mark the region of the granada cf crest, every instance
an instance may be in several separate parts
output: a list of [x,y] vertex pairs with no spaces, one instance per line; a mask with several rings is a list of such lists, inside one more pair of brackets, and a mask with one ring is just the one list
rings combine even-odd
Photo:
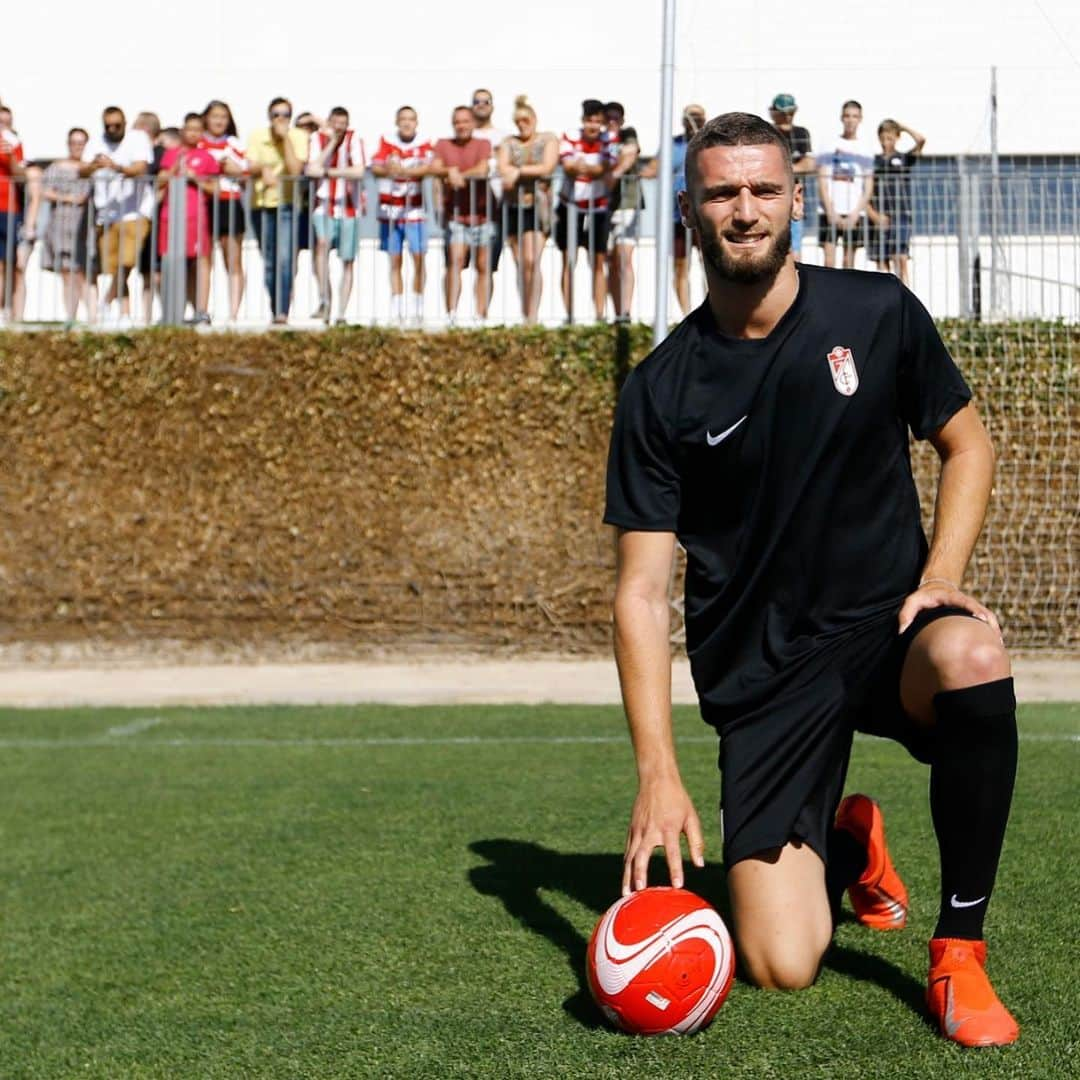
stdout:
[[852,396],[858,388],[859,380],[852,352],[849,348],[838,345],[826,356],[835,388],[839,393],[845,396]]

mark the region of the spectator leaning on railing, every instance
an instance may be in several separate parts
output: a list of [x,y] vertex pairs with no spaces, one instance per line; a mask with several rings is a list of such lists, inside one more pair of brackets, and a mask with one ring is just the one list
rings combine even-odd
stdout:
[[291,127],[292,106],[288,99],[277,96],[268,106],[269,126],[251,131],[246,155],[255,179],[252,203],[254,227],[259,238],[264,268],[264,280],[268,292],[274,325],[287,323],[291,300],[294,272],[294,202],[299,195],[296,186],[308,156],[308,133],[298,128]]
[[487,140],[474,138],[474,116],[469,106],[457,106],[452,115],[454,138],[439,140],[434,149],[431,174],[443,180],[447,254],[445,294],[450,325],[456,324],[456,312],[461,290],[461,277],[468,254],[475,272],[475,312],[480,321],[486,320],[490,296],[490,250],[494,236],[494,225],[489,216],[490,194],[488,181],[490,145]]
[[[181,133],[181,145],[165,152],[156,182],[162,195],[159,241],[159,255],[164,258],[169,249],[170,226],[182,212],[185,217],[185,254],[187,269],[187,299],[194,307],[193,324],[210,324],[208,309],[212,247],[208,205],[208,199],[214,196],[219,167],[212,155],[200,146],[204,133],[202,114],[191,112],[186,115]],[[172,180],[184,178],[184,207],[174,206],[170,189]]]
[[636,128],[625,125],[625,111],[621,103],[612,101],[604,106],[609,158],[613,164],[607,180],[610,188],[609,219],[610,263],[608,269],[608,283],[617,322],[629,321],[635,280],[633,256],[640,229],[640,214],[643,204],[639,174],[640,148]]
[[431,142],[418,133],[418,118],[415,108],[404,104],[396,111],[396,131],[390,135],[382,135],[372,161],[372,172],[378,178],[380,250],[388,253],[390,263],[391,321],[400,324],[406,316],[403,307],[404,282],[402,270],[404,249],[407,242],[413,264],[412,290],[407,320],[412,327],[422,325],[425,279],[425,257],[427,250],[427,226],[421,178],[428,175],[434,152]]
[[89,220],[90,180],[80,179],[80,165],[90,136],[83,128],[71,128],[67,138],[68,155],[51,163],[45,171],[43,179],[43,198],[50,209],[48,221],[43,238],[41,263],[43,269],[62,274],[65,317],[68,323],[75,322],[80,301],[85,302],[88,321],[93,322],[97,315],[96,262],[96,238]]
[[319,288],[319,305],[313,317],[329,324],[332,303],[329,267],[329,250],[336,247],[342,266],[342,274],[338,300],[338,324],[345,324],[345,311],[352,288],[358,244],[358,218],[364,206],[362,183],[367,162],[364,141],[350,128],[348,110],[337,105],[329,112],[328,129],[315,133],[310,142],[307,175],[319,180],[312,219],[316,239],[315,272]]
[[22,143],[11,127],[10,111],[6,116],[0,111],[0,322],[5,318],[11,305],[13,296],[18,241],[21,224],[21,203],[19,186],[15,181],[25,178]]
[[[157,253],[157,235],[160,225],[160,204],[156,203],[151,215],[151,227],[140,249],[138,267],[143,283],[144,324],[149,325],[152,321],[154,297],[160,292],[161,271]],[[147,166],[147,183],[160,172],[161,162],[166,149],[160,119],[153,111],[142,111],[137,114],[132,126],[136,130],[143,131],[152,143],[153,159]],[[171,128],[175,136],[170,145],[180,145],[179,129]],[[159,225],[155,229],[155,219]]]
[[217,162],[220,173],[216,189],[211,198],[211,232],[218,237],[228,276],[230,320],[237,320],[243,296],[244,286],[242,254],[245,230],[244,185],[249,169],[230,107],[224,101],[211,100],[203,111],[204,132],[200,145]]
[[514,122],[518,132],[509,136],[499,145],[497,157],[499,172],[503,185],[506,222],[506,237],[518,266],[518,282],[523,316],[527,323],[535,323],[538,318],[542,289],[541,257],[551,226],[551,177],[558,165],[558,138],[551,132],[537,132],[537,115],[524,94],[515,99]]
[[[597,99],[586,99],[582,105],[581,127],[574,133],[565,133],[560,142],[560,158],[565,175],[556,220],[556,244],[562,255],[562,292],[568,320],[572,318],[572,277],[579,250],[586,249],[592,273],[592,288],[596,320],[604,320],[607,289],[605,274],[608,236],[608,175],[612,169],[604,134],[604,105]],[[576,208],[576,236],[570,237],[571,207]]]
[[131,325],[128,281],[131,270],[137,265],[140,249],[149,231],[154,199],[152,185],[145,178],[149,164],[153,161],[153,149],[145,132],[135,129],[127,131],[125,115],[119,107],[109,106],[103,113],[103,134],[89,139],[79,175],[93,178],[94,206],[98,232],[98,248],[102,271],[112,277],[105,299],[107,325],[127,326]]
[[[489,248],[489,262],[491,276],[498,270],[503,246],[501,202],[503,191],[497,165],[497,149],[508,133],[493,124],[494,105],[493,94],[489,89],[479,88],[473,92],[471,101],[475,125],[473,134],[474,138],[486,140],[490,144],[489,167],[489,198],[488,217],[493,226],[493,233]],[[493,278],[489,276],[489,289],[493,283]]]

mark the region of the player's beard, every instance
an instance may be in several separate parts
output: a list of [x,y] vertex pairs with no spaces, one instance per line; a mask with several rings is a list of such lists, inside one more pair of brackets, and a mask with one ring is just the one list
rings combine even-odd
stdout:
[[789,221],[776,235],[766,251],[753,258],[734,258],[724,248],[713,226],[704,219],[699,224],[700,241],[703,258],[721,279],[741,284],[755,284],[776,276],[784,264],[791,249],[791,230]]

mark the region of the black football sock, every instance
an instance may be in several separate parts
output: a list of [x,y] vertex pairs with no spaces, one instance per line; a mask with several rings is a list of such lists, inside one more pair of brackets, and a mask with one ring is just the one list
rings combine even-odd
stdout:
[[994,883],[1010,808],[1017,763],[1017,733],[1013,679],[1007,678],[958,690],[940,692],[933,698],[937,720],[935,752],[930,775],[930,810],[939,845],[941,870],[941,908],[934,936],[978,940],[983,937],[983,921]]
[[831,828],[827,840],[826,889],[834,924],[837,922],[844,891],[862,875],[866,868],[868,858],[866,849],[848,830]]

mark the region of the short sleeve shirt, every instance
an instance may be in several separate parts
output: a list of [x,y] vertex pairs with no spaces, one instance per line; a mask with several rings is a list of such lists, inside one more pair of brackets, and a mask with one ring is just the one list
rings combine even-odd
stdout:
[[19,191],[18,186],[12,180],[13,171],[12,166],[23,161],[23,147],[17,135],[8,129],[0,129],[0,142],[6,143],[7,149],[0,153],[0,213],[17,213],[20,206]]
[[139,162],[147,163],[147,172],[139,178],[124,176],[120,171],[109,168],[98,169],[91,176],[96,217],[99,224],[108,224],[121,220],[131,220],[138,217],[149,218],[153,214],[154,194],[149,169],[154,160],[154,150],[148,135],[143,131],[132,128],[127,130],[122,140],[116,143],[102,135],[91,138],[84,149],[83,162],[91,162],[99,155],[108,156],[117,166],[126,167]]
[[795,680],[844,664],[835,659],[844,642],[872,625],[880,632],[918,581],[927,549],[909,457],[909,432],[922,439],[934,433],[971,398],[926,309],[895,277],[803,266],[797,299],[765,340],[732,339],[719,332],[706,303],[628,376],[616,410],[608,462],[605,522],[626,530],[673,531],[686,551],[686,643],[703,708],[719,715],[759,707]]
[[829,192],[833,207],[837,214],[843,215],[853,211],[861,198],[867,175],[872,174],[876,149],[860,139],[849,140],[836,137],[827,147],[823,153],[818,153],[816,158],[819,171]]
[[789,131],[785,131],[779,128],[776,129],[785,139],[789,145],[793,164],[797,164],[812,153],[811,139],[809,131],[804,127],[793,125]]
[[873,201],[876,209],[887,215],[910,218],[912,211],[910,183],[911,172],[918,159],[916,154],[910,151],[876,155],[874,162],[875,183]]
[[[270,127],[255,129],[250,135],[246,153],[246,157],[255,176],[253,207],[263,209],[275,209],[283,196],[291,204],[294,195],[292,183],[288,182],[265,185],[262,173],[264,166],[272,169],[275,177],[279,179],[285,174],[285,157],[277,142],[272,138]],[[308,160],[309,135],[305,130],[293,127],[288,130],[287,137],[301,165]]]
[[[448,182],[443,184],[446,220],[462,224],[473,225],[485,223],[493,210],[491,190],[487,178],[470,178],[461,190],[452,189]],[[462,146],[450,139],[439,140],[435,147],[435,155],[445,166],[455,166],[463,173],[490,158],[490,145],[487,140],[473,137]]]

